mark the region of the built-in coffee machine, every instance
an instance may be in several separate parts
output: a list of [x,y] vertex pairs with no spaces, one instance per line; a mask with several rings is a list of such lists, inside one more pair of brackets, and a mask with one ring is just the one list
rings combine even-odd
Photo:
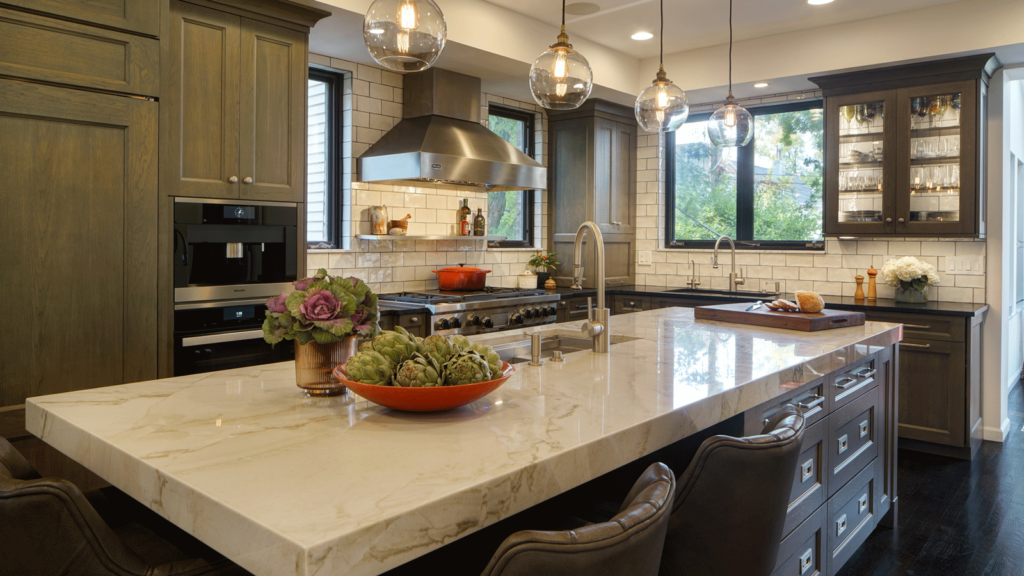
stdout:
[[298,255],[298,205],[290,203],[175,198],[174,207],[174,255],[173,259],[175,312],[175,376],[289,360],[295,356],[289,342],[273,348],[263,341],[261,328],[265,315],[267,299],[288,290],[297,277]]

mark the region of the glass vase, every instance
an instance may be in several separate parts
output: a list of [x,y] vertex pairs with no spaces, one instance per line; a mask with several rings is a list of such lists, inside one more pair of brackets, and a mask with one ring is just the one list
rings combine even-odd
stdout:
[[927,287],[926,285],[923,289],[919,290],[912,287],[908,288],[897,287],[895,291],[895,299],[897,302],[908,303],[924,303],[928,302]]
[[332,372],[337,365],[345,363],[353,355],[357,353],[358,347],[358,336],[353,335],[333,344],[320,344],[313,342],[303,345],[295,340],[295,352],[296,384],[308,396],[315,397],[340,395],[345,393],[347,388],[333,376]]

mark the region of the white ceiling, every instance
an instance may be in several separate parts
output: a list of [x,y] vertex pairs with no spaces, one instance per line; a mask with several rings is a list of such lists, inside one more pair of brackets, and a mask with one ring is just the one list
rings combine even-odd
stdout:
[[[955,3],[962,0],[836,0],[831,4],[812,6],[804,0],[734,0],[734,26],[736,40],[750,39]],[[567,16],[567,30],[570,37],[579,36],[637,58],[655,57],[658,53],[659,0],[584,0],[599,5],[601,11],[589,16]],[[728,43],[728,0],[665,0],[665,54]],[[554,0],[484,0],[489,3],[514,11],[551,25],[559,26],[561,17],[561,2]],[[630,36],[639,30],[656,34],[652,40],[634,41]]]

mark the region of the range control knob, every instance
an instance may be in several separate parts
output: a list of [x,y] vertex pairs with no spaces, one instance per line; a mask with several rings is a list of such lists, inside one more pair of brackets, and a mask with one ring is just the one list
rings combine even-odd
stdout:
[[527,319],[532,319],[534,316],[534,311],[531,309],[521,309],[520,313]]
[[549,306],[548,308],[548,312],[550,316],[555,316],[557,315],[557,311],[555,306]]
[[539,310],[541,317],[546,317],[550,316],[550,310],[547,308],[542,308]]
[[482,321],[480,317],[476,315],[472,315],[467,318],[467,326],[477,326],[481,325]]
[[461,320],[457,317],[453,317],[450,321],[451,327],[456,329],[461,328],[462,325]]
[[435,324],[435,330],[447,330],[451,329],[451,322],[447,319],[440,319]]
[[492,328],[494,325],[492,319],[489,317],[484,317],[482,321],[483,326],[486,328]]

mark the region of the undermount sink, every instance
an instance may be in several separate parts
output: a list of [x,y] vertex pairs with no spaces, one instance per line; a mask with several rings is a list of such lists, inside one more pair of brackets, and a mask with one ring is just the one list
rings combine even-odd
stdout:
[[753,299],[776,298],[781,294],[766,292],[742,291],[714,290],[705,290],[686,288],[678,288],[680,289],[667,290],[668,293],[683,294],[687,294],[697,296],[713,296],[735,298],[749,298]]
[[[591,339],[581,337],[578,331],[556,330],[542,332],[541,353],[541,359],[550,359],[555,351],[560,351],[563,355],[575,352],[592,350],[593,344]],[[529,362],[531,358],[531,341],[528,336],[524,340],[524,335],[520,334],[507,338],[491,339],[484,342],[492,346],[502,360],[514,364]],[[610,335],[610,345],[639,340],[636,336]]]

